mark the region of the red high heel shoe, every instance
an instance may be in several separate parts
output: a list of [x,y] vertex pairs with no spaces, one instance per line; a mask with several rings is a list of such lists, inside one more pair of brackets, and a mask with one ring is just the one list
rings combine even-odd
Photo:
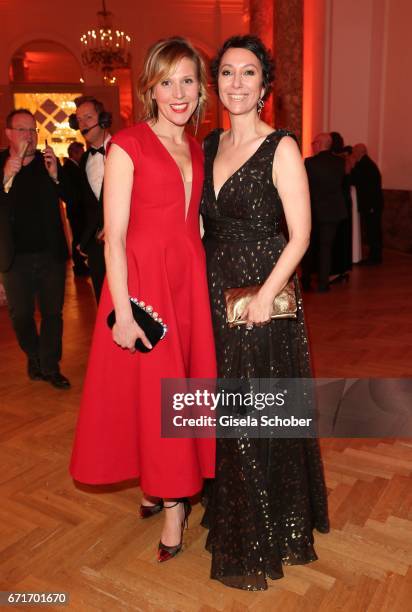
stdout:
[[191,505],[188,499],[185,498],[178,500],[172,505],[163,507],[167,510],[176,506],[180,503],[184,503],[184,516],[181,527],[181,538],[179,544],[172,546],[166,546],[160,539],[158,547],[158,562],[164,562],[174,557],[182,550],[183,538],[183,532],[185,527],[188,528],[188,518],[191,512]]
[[144,519],[148,519],[162,511],[164,504],[163,500],[161,499],[158,503],[152,506],[149,506],[141,504],[139,510],[140,518]]

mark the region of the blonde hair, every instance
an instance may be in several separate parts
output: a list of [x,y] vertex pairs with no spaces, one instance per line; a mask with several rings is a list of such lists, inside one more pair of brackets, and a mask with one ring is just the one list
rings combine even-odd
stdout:
[[196,114],[200,119],[203,117],[207,100],[207,77],[205,63],[197,50],[193,47],[189,41],[182,37],[173,37],[160,40],[149,49],[145,59],[143,69],[138,80],[138,96],[143,106],[143,110],[144,120],[158,119],[158,109],[156,101],[152,96],[153,88],[162,80],[173,72],[178,62],[183,58],[187,58],[193,61],[196,67],[198,82],[199,80],[199,108],[193,113],[192,122]]

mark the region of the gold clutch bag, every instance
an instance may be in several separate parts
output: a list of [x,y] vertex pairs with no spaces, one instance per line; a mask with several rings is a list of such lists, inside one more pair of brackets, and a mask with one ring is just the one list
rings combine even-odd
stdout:
[[[241,288],[234,288],[225,290],[224,294],[226,305],[226,319],[229,326],[234,327],[246,324],[246,321],[241,319],[241,315],[253,297],[257,294],[261,287],[260,285]],[[295,287],[292,279],[275,298],[273,303],[272,310],[271,319],[297,318],[297,308]]]

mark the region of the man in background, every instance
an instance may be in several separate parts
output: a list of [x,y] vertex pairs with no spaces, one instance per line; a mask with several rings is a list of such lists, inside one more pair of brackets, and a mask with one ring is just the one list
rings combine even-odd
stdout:
[[[59,363],[62,355],[62,340],[63,324],[62,313],[64,298],[66,262],[68,251],[60,211],[59,197],[70,202],[70,194],[60,167],[52,148],[47,145],[43,152],[37,151],[37,132],[35,118],[28,109],[20,109],[10,112],[6,119],[6,134],[10,147],[0,154],[0,268],[6,293],[9,312],[19,345],[26,354],[28,377],[33,380],[45,380],[58,389],[69,389],[70,381],[60,373]],[[38,302],[41,317],[40,328],[38,332],[34,316],[36,301]]]
[[86,254],[94,288],[96,300],[99,301],[105,274],[104,243],[103,190],[104,171],[107,148],[111,136],[108,130],[111,124],[111,115],[105,111],[103,104],[91,96],[83,96],[75,99],[76,109],[76,123],[77,127],[85,138],[89,146],[88,150],[83,155],[80,162],[82,174],[82,201],[85,212],[85,224],[80,241],[79,247],[81,252]]
[[329,277],[331,269],[332,255],[332,249],[338,225],[347,215],[343,191],[343,185],[345,174],[345,161],[340,157],[331,152],[332,139],[330,133],[321,133],[316,136],[312,143],[314,155],[305,160],[305,165],[308,177],[312,212],[312,231],[309,249],[302,262],[302,285],[305,290],[309,290],[311,286],[311,271],[316,267],[318,274],[318,292],[325,292],[329,290]]
[[362,143],[354,145],[352,154],[355,164],[351,172],[351,182],[356,187],[358,207],[360,214],[362,227],[364,231],[368,247],[368,257],[360,263],[367,265],[377,265],[382,263],[382,225],[383,195],[381,174],[377,165],[368,155],[366,146]]
[[72,249],[73,271],[76,276],[89,276],[89,270],[86,264],[85,257],[80,254],[78,247],[84,227],[85,220],[84,207],[82,203],[82,172],[80,168],[80,161],[84,152],[84,147],[83,143],[75,141],[70,144],[68,148],[68,156],[65,160],[63,166],[63,173],[70,184],[73,194],[73,198],[72,202],[67,202],[66,205],[67,216],[70,224],[72,235]]

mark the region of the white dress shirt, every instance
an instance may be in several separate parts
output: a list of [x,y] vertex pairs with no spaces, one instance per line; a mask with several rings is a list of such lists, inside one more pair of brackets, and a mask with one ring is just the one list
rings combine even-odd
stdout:
[[[105,157],[101,153],[97,153],[93,155],[89,154],[86,164],[86,172],[89,183],[94,193],[97,200],[99,200],[101,192],[103,181],[104,175]],[[107,152],[107,146],[111,138],[111,135],[108,135],[103,144],[103,145]]]

